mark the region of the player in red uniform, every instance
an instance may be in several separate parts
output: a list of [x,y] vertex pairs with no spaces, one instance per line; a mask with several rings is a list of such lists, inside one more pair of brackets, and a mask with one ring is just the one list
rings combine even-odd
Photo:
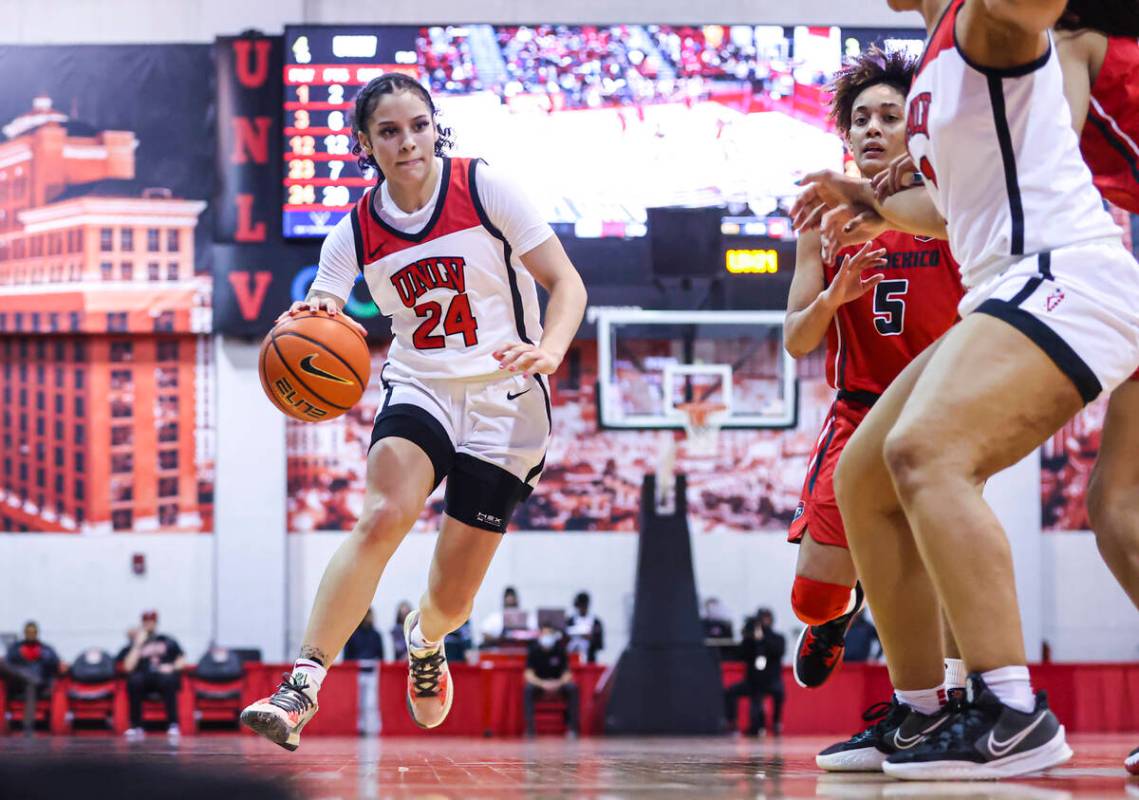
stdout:
[[[823,238],[817,229],[801,233],[785,325],[785,346],[795,358],[813,351],[826,338],[828,383],[838,391],[809,462],[800,503],[790,529],[789,540],[800,545],[791,606],[806,625],[797,647],[793,670],[798,683],[808,688],[823,685],[842,657],[845,632],[863,600],[834,495],[833,472],[844,445],[878,397],[904,367],[957,321],[957,304],[963,292],[958,274],[939,220],[934,220],[928,237],[884,229],[863,246],[840,249],[833,258],[824,258]],[[914,64],[902,52],[884,53],[873,47],[835,76],[832,116],[863,176],[874,176],[905,150],[904,99],[912,78]]]

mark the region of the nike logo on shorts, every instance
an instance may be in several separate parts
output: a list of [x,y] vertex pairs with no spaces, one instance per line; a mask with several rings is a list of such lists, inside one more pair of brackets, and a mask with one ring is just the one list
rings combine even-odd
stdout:
[[299,365],[302,370],[307,373],[324,379],[343,384],[352,385],[353,381],[349,380],[328,372],[316,366],[312,363],[317,355],[315,353],[306,356],[300,360]]
[[530,391],[531,391],[532,387],[517,393],[513,393],[507,392],[507,400],[513,400],[520,396],[525,394]]

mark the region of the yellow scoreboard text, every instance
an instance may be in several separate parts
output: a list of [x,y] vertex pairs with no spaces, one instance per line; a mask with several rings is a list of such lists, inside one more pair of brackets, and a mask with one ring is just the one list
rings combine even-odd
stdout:
[[727,272],[734,274],[776,274],[779,270],[779,256],[778,251],[771,249],[728,249],[725,254],[725,261]]

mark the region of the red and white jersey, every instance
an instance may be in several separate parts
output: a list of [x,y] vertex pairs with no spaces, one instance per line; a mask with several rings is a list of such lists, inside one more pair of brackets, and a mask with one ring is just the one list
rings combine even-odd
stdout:
[[1080,139],[1081,154],[1094,175],[1095,185],[1108,201],[1132,213],[1139,214],[1139,39],[1109,36],[1104,62],[1092,87],[1087,117]]
[[1033,62],[1010,70],[987,68],[970,62],[957,44],[955,30],[958,13],[967,0],[952,0],[929,38],[908,97],[907,136],[910,152],[922,173],[938,211],[947,220],[951,249],[961,266],[963,285],[970,290],[997,276],[1025,256],[1090,241],[1121,237],[1121,232],[1105,209],[1080,152],[1063,91],[1061,68],[1053,47]]
[[[872,249],[885,248],[887,264],[863,274],[882,274],[886,277],[871,291],[839,308],[827,333],[827,378],[830,385],[840,391],[880,395],[894,379],[917,355],[949,329],[958,320],[957,307],[963,293],[958,268],[947,242],[894,231],[888,231],[872,240]],[[824,264],[824,280],[827,286],[834,280],[843,256],[852,255],[860,248],[851,246],[840,251],[835,264]]]
[[[518,188],[477,159],[440,159],[440,178],[434,197],[423,208],[408,214],[397,209],[384,184],[368,190],[325,240],[313,288],[345,299],[361,271],[380,312],[391,318],[394,337],[388,359],[421,379],[468,378],[496,374],[499,366],[492,354],[504,346],[522,342],[537,343],[541,335],[540,312],[534,279],[518,258],[548,239],[554,233]],[[379,190],[381,211],[377,211],[372,195]]]

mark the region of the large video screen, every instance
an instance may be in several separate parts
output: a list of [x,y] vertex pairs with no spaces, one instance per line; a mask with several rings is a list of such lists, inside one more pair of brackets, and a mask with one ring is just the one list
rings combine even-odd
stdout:
[[361,86],[386,71],[402,71],[428,85],[445,122],[455,132],[455,156],[478,156],[519,179],[559,234],[584,237],[644,235],[649,206],[722,206],[730,230],[767,236],[769,227],[792,235],[783,222],[799,176],[810,170],[842,165],[842,143],[828,125],[825,84],[845,55],[854,55],[871,40],[920,49],[921,32],[797,26],[706,25],[516,26],[475,24],[458,26],[291,26],[286,29],[284,132],[284,232],[287,237],[324,237],[376,178],[359,170],[352,152],[351,101]]

